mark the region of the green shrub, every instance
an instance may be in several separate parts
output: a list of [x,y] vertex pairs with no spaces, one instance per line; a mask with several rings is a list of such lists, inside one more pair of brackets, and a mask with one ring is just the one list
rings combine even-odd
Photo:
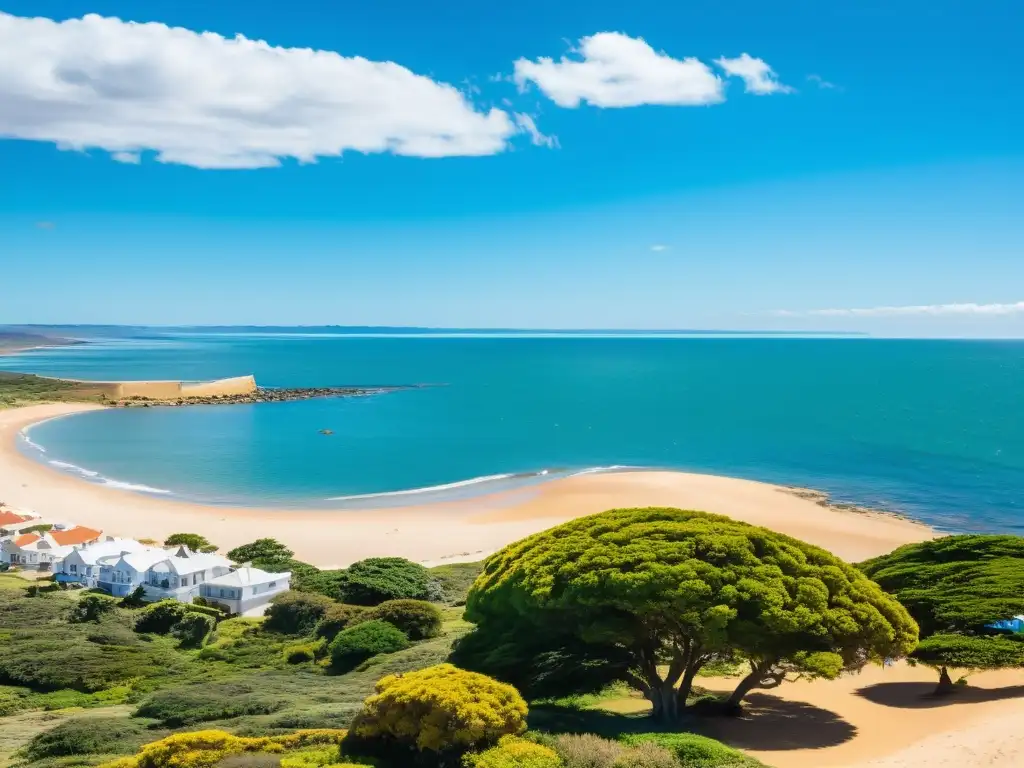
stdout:
[[287,646],[283,649],[282,654],[286,662],[290,664],[299,664],[313,661],[321,654],[325,646],[325,641],[322,639],[312,642],[295,644]]
[[196,613],[211,617],[215,622],[225,618],[225,612],[222,608],[194,602],[185,606],[189,613]]
[[84,594],[77,601],[70,613],[69,620],[73,623],[98,622],[102,616],[112,613],[117,609],[119,603],[117,599],[104,594]]
[[[170,675],[181,667],[181,661],[166,644],[148,643],[118,624],[104,622],[98,625],[46,625],[13,631],[10,637],[0,642],[0,682],[25,686],[37,691],[56,691],[70,689],[90,693],[107,689],[133,679],[156,679]],[[97,642],[106,635],[109,628],[115,637],[114,643]],[[121,632],[128,637],[127,641],[115,639]],[[0,627],[5,624],[0,614]]]
[[146,606],[145,593],[145,586],[139,585],[130,593],[122,598],[120,602],[122,607],[133,609]]
[[652,742],[643,742],[632,747],[626,748],[619,756],[614,764],[613,768],[680,768],[681,764],[670,750]]
[[149,633],[165,635],[170,633],[173,627],[183,619],[187,611],[186,605],[173,599],[168,599],[151,604],[140,612],[135,622],[135,631],[141,633]]
[[403,558],[371,558],[352,564],[345,572],[339,587],[344,602],[359,605],[374,606],[389,600],[400,599],[410,599],[423,600],[438,596],[439,590],[426,568]]
[[615,768],[616,762],[626,749],[622,744],[590,734],[560,734],[554,738],[552,746],[567,768]]
[[157,738],[145,723],[122,717],[77,717],[65,721],[35,736],[24,749],[25,757],[30,761],[69,756],[100,754],[133,754],[141,745]]
[[242,716],[269,714],[277,711],[283,706],[283,702],[258,691],[251,685],[238,682],[227,681],[186,686],[157,692],[139,706],[133,715],[155,719],[167,726],[175,728],[193,724]]
[[408,638],[396,626],[380,620],[372,620],[358,624],[339,633],[330,646],[332,664],[338,669],[348,669],[373,656],[383,653],[391,653],[405,649],[409,646]]
[[633,746],[650,743],[663,747],[672,753],[684,768],[755,768],[763,765],[761,762],[716,740],[690,733],[645,733],[624,735],[621,739],[623,743]]
[[338,633],[347,628],[367,619],[369,611],[367,607],[335,603],[328,607],[323,617],[317,625],[315,631],[316,636],[331,642]]
[[213,631],[217,623],[211,616],[196,612],[192,610],[188,610],[179,622],[173,626],[171,633],[180,641],[183,647],[194,648],[201,647],[206,639]]
[[385,601],[369,612],[368,618],[386,621],[400,629],[412,640],[420,640],[438,636],[441,631],[443,616],[438,607],[426,601],[406,599]]
[[513,736],[505,736],[493,747],[481,753],[466,755],[463,760],[464,768],[562,768],[563,763],[554,750],[531,741]]
[[285,634],[304,635],[312,632],[334,602],[325,596],[315,593],[288,591],[279,594],[274,597],[265,615],[264,627],[269,630]]

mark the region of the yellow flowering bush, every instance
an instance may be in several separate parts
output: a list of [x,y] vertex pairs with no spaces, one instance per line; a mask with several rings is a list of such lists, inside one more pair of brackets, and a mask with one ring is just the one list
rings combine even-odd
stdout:
[[307,729],[296,731],[290,734],[271,737],[271,741],[282,746],[287,750],[308,746],[318,745],[341,744],[347,733],[347,729]]
[[292,768],[302,768],[308,765],[326,765],[337,758],[338,747],[348,731],[331,729],[309,729],[273,737],[240,737],[218,730],[206,730],[173,735],[143,746],[137,756],[132,758],[123,758],[103,764],[100,768],[211,768],[227,757],[248,752],[277,753],[317,746],[325,747],[317,757],[298,755],[288,759],[296,764]]
[[484,675],[463,670],[449,664],[442,664],[405,674],[386,676],[376,684],[376,693],[366,700],[350,731],[363,743],[386,742],[437,753],[452,751],[462,752],[494,745],[502,736],[520,734],[526,727],[527,705],[516,689]]
[[285,748],[268,738],[249,738],[237,737],[220,730],[206,730],[194,732],[176,734],[144,746],[135,758],[135,768],[210,768],[226,757],[245,752],[283,752]]
[[513,736],[505,736],[493,747],[481,753],[467,754],[463,761],[464,768],[561,768],[563,763],[555,751],[547,747]]

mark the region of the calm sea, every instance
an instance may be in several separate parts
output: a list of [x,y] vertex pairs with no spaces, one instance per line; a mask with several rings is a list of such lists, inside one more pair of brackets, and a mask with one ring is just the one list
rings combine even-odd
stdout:
[[947,530],[998,530],[1024,532],[1024,343],[806,338],[696,338],[193,335],[179,334],[41,351],[0,359],[3,368],[79,378],[204,379],[252,373],[263,386],[433,384],[440,386],[354,399],[326,399],[265,405],[111,410],[54,421],[34,428],[22,447],[40,460],[108,484],[216,503],[308,507],[404,503],[537,481],[547,477],[612,466],[675,468],[820,488],[845,501],[897,509]]

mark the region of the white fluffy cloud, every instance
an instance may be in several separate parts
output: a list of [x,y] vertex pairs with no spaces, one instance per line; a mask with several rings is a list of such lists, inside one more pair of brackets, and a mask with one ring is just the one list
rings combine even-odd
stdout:
[[989,304],[967,303],[958,303],[931,305],[887,306],[867,308],[836,308],[801,311],[783,310],[773,313],[779,316],[797,317],[801,316],[834,317],[888,317],[911,316],[1003,316],[1024,314],[1024,301],[1012,303],[995,303]]
[[308,162],[349,151],[428,157],[495,154],[505,149],[511,136],[521,129],[508,113],[499,109],[479,110],[455,87],[418,75],[398,64],[343,56],[334,52],[273,46],[239,36],[230,38],[152,23],[139,24],[93,15],[61,22],[0,14],[0,137],[54,142],[67,149],[102,148],[121,162],[139,162],[141,151],[156,151],[158,160],[206,168],[251,168],[277,165],[282,157]]
[[746,53],[742,53],[738,58],[727,58],[723,57],[715,60],[715,64],[722,68],[728,75],[738,77],[743,80],[746,92],[758,95],[766,95],[776,93],[789,93],[794,90],[780,82],[772,68],[762,59],[752,57]]
[[718,103],[724,99],[724,83],[707,65],[695,58],[676,59],[656,51],[642,39],[615,32],[602,32],[582,39],[572,58],[564,56],[557,61],[545,56],[534,61],[523,58],[515,61],[514,80],[521,88],[531,82],[559,106],[573,108],[584,102],[600,107],[629,107],[647,104],[670,105],[702,105]]

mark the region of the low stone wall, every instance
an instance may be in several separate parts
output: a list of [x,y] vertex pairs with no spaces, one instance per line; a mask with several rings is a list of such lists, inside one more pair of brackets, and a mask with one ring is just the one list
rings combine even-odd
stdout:
[[120,400],[126,398],[137,397],[155,400],[175,400],[183,398],[194,397],[233,396],[252,394],[258,390],[253,376],[249,375],[206,382],[156,381],[90,382],[80,382],[111,400]]
[[185,397],[205,397],[231,395],[242,395],[255,393],[257,389],[255,378],[251,375],[229,378],[208,382],[182,384],[180,396]]

